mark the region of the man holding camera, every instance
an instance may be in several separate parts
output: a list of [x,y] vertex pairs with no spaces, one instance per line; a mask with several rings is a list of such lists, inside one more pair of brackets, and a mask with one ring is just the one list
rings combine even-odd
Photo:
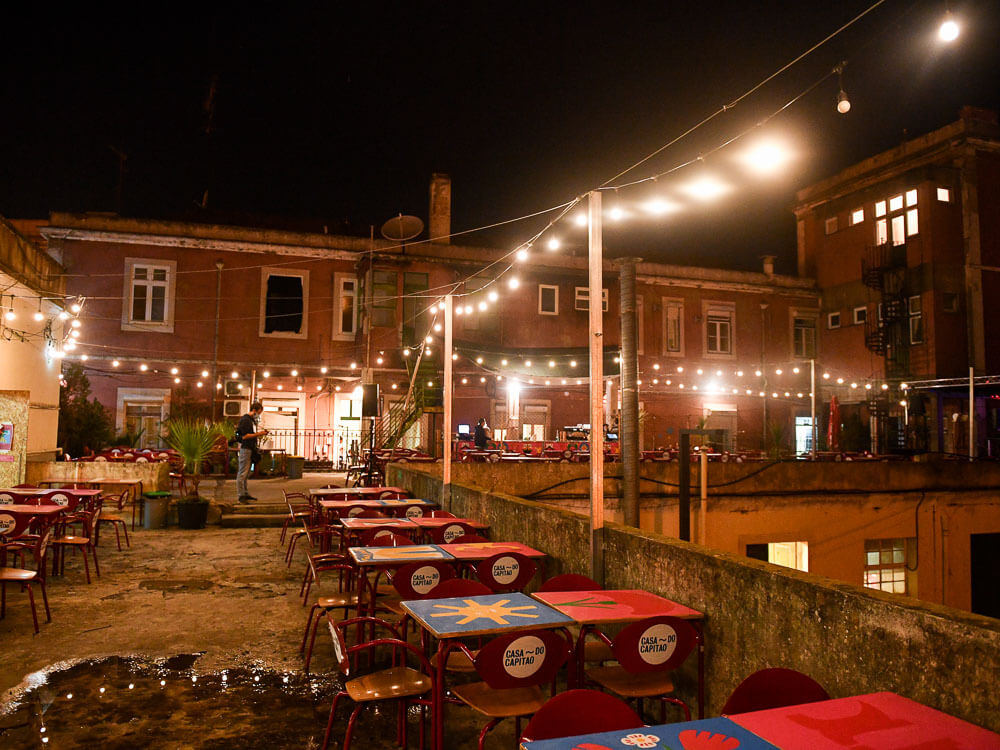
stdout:
[[257,450],[257,439],[268,434],[266,429],[258,429],[257,420],[264,410],[261,402],[255,401],[250,406],[249,413],[242,416],[237,426],[236,431],[240,439],[240,446],[238,454],[238,467],[236,485],[239,503],[248,503],[256,498],[248,493],[247,482],[252,464],[259,460],[260,455]]

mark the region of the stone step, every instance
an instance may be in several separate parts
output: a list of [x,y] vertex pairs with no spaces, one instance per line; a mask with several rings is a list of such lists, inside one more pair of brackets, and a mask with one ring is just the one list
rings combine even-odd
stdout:
[[223,514],[220,519],[220,526],[226,528],[257,528],[276,527],[280,528],[284,523],[288,511],[282,514],[258,513],[231,513]]

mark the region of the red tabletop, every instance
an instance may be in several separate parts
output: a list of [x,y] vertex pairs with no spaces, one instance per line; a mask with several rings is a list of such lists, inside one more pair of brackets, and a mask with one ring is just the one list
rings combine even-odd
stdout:
[[364,487],[342,488],[324,488],[310,489],[308,494],[319,497],[336,497],[343,496],[344,498],[359,499],[371,497],[378,497],[383,493],[397,493],[405,497],[410,493],[404,488],[392,486],[385,486],[383,487]]
[[484,560],[494,555],[506,552],[517,552],[531,558],[540,558],[547,557],[545,553],[518,542],[475,542],[443,544],[439,547],[456,559],[461,560]]
[[944,750],[1000,750],[1000,735],[891,692],[876,693],[729,716],[731,720],[781,748],[809,748],[813,750],[840,750],[844,748],[870,748],[874,750],[909,750],[928,748]]
[[45,505],[4,504],[0,506],[0,537],[12,537],[21,534],[31,521],[38,517],[49,517],[59,514],[64,510],[63,506],[51,504]]
[[476,529],[488,529],[490,525],[471,519],[465,518],[437,517],[433,518],[427,517],[419,517],[410,519],[415,524],[426,529],[441,528],[456,523],[462,523]]
[[340,524],[346,529],[352,531],[363,531],[372,528],[391,528],[412,531],[418,527],[410,519],[400,518],[346,518],[340,520]]
[[703,613],[644,590],[610,590],[591,591],[537,592],[531,595],[546,604],[573,618],[578,624],[619,623],[632,622],[655,616],[669,616],[685,619],[702,619]]

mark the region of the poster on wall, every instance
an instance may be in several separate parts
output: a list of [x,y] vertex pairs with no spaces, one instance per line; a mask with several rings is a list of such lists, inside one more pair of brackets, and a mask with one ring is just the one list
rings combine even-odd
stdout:
[[0,452],[8,452],[12,450],[13,438],[13,423],[0,423]]

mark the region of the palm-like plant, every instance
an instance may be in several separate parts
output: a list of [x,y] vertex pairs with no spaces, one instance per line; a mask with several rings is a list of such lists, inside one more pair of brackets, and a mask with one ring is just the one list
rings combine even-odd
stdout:
[[190,418],[174,418],[166,422],[167,432],[166,443],[184,459],[184,470],[191,478],[191,491],[189,498],[198,499],[198,488],[203,463],[212,449],[218,436],[227,434],[228,425],[221,423],[210,423],[206,421]]

